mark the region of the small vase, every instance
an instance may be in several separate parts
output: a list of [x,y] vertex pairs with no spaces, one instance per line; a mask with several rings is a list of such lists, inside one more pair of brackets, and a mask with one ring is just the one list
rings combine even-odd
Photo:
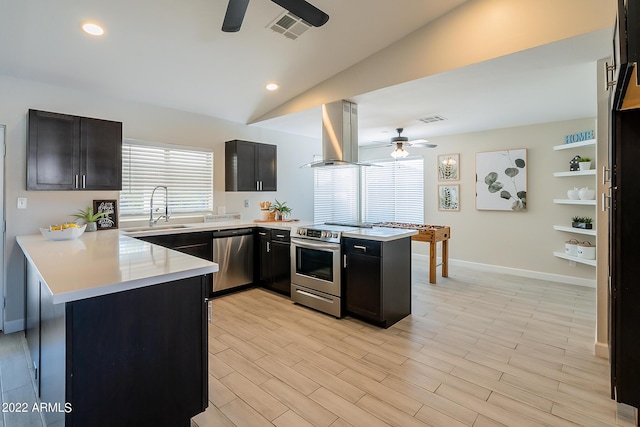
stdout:
[[579,162],[579,167],[580,171],[586,171],[591,169],[591,163],[590,161],[588,162]]
[[95,222],[87,222],[86,225],[85,232],[93,232],[97,230],[97,223]]

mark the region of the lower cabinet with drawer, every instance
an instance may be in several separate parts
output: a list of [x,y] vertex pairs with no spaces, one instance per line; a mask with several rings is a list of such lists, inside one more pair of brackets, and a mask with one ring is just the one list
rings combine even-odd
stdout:
[[343,238],[343,277],[346,313],[386,328],[402,319],[411,313],[411,238],[405,238],[389,241],[378,241],[365,239]]
[[257,229],[257,255],[258,265],[256,269],[257,273],[257,281],[259,285],[290,297],[291,287],[291,275],[290,234],[290,230],[261,228]]

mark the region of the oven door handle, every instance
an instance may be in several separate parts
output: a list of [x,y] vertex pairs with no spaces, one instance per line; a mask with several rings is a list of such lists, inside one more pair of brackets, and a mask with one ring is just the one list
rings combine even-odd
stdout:
[[312,243],[293,238],[291,238],[291,244],[301,247],[309,249],[315,249],[331,251],[340,251],[340,244],[334,244]]

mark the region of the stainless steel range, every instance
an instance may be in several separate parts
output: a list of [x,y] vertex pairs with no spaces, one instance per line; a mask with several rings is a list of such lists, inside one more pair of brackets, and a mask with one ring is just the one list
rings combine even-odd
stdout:
[[341,247],[340,243],[343,232],[357,230],[357,228],[334,225],[318,224],[299,228],[296,233],[291,236],[291,297],[294,302],[316,309],[339,318],[342,316],[341,256]]

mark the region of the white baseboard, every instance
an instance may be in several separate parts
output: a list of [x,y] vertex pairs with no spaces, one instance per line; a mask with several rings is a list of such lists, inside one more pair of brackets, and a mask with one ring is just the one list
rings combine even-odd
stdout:
[[596,341],[595,344],[595,354],[596,356],[601,358],[608,359],[609,357],[609,350],[608,343],[604,343]]
[[19,320],[6,321],[5,319],[3,327],[3,333],[8,334],[24,330],[25,320],[23,319],[17,319]]
[[[486,271],[497,273],[516,275],[517,276],[560,283],[569,284],[593,288],[596,288],[596,280],[592,279],[586,279],[570,276],[561,275],[514,268],[473,262],[453,259],[449,259],[449,266],[455,266],[455,265],[472,268],[477,270]],[[429,263],[429,255],[419,254],[412,254],[417,258],[423,258]],[[436,260],[441,263],[440,257]]]

